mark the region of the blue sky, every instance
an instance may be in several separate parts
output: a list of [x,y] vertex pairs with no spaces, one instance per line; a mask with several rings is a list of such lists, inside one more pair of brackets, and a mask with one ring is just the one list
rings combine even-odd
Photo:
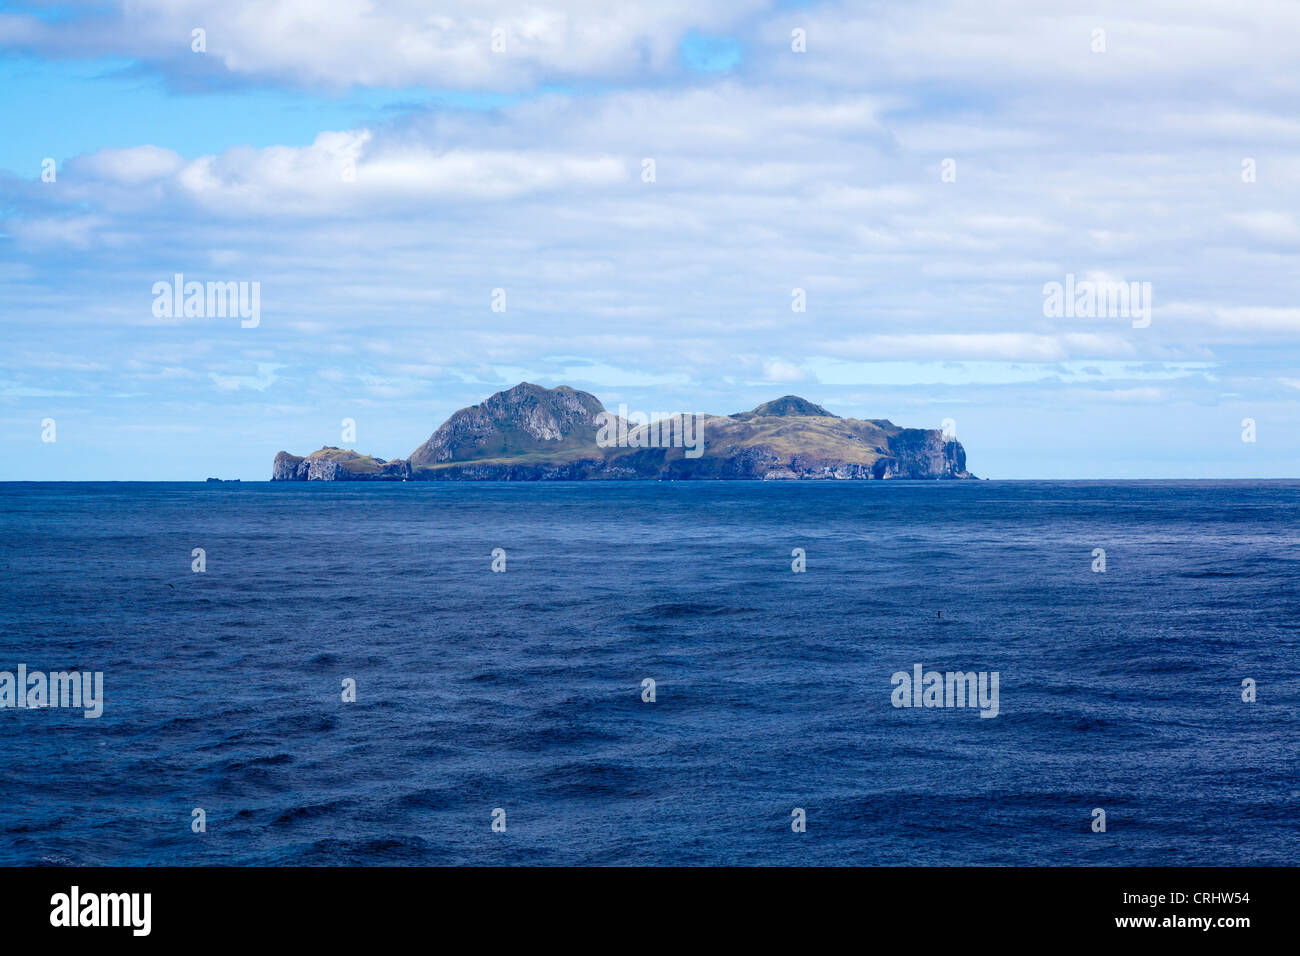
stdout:
[[[1299,8],[1270,2],[1052,4],[675,2],[618,11],[603,3],[296,3],[285,0],[141,0],[135,3],[0,3],[0,480],[267,478],[274,452],[341,444],[342,419],[355,419],[358,449],[387,458],[407,456],[451,412],[521,380],[586,388],[612,407],[728,413],[792,392],[843,414],[933,428],[953,418],[973,471],[985,477],[1279,477],[1300,475],[1300,267]],[[261,320],[155,316],[153,286],[179,273],[199,282],[258,282]],[[1081,282],[1150,284],[1150,324],[1123,315],[1045,315],[1044,286],[1070,276]],[[55,419],[57,441],[42,442],[43,420]],[[505,289],[506,311],[492,311],[493,289]],[[1255,421],[1255,442],[1242,442],[1243,419]],[[791,311],[793,289],[803,289],[806,311]]]
[[0,63],[0,79],[6,98],[4,125],[10,132],[23,131],[0,142],[0,169],[19,177],[27,176],[48,156],[60,162],[105,148],[127,149],[147,143],[191,155],[216,154],[231,146],[310,145],[322,129],[347,129],[417,106],[434,110],[439,107],[492,108],[519,100],[519,95],[451,91],[363,89],[317,93],[312,90],[215,86],[207,90],[179,93],[162,77],[146,72],[131,60],[108,58],[60,61],[16,54]]

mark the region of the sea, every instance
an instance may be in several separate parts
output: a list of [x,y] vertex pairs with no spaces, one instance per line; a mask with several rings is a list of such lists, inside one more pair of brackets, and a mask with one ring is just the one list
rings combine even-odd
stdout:
[[[0,483],[0,671],[102,673],[102,714],[81,708],[0,706],[0,865],[1296,865],[1300,863],[1300,482],[843,482],[309,483]],[[996,715],[941,688],[934,707],[903,691],[899,675],[997,674]]]

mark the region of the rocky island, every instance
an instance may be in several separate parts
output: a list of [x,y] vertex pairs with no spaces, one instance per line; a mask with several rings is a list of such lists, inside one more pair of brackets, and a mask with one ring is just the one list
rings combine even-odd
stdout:
[[275,457],[271,480],[602,480],[947,479],[971,479],[962,445],[935,429],[902,428],[889,421],[842,418],[798,396],[786,396],[734,415],[677,415],[651,422],[633,414],[608,412],[594,395],[565,386],[550,389],[523,382],[480,403],[457,411],[406,459],[386,460],[329,445],[302,458],[281,450]]

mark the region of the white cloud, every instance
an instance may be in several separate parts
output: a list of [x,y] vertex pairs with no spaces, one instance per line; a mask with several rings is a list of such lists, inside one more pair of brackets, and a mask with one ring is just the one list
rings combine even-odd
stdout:
[[[660,71],[674,64],[680,39],[692,28],[719,32],[765,5],[753,0],[663,0],[652,5],[609,4],[600,0],[450,0],[433,5],[421,0],[134,0],[109,6],[90,26],[72,17],[53,22],[16,14],[0,18],[0,44],[60,53],[86,53],[98,46],[118,55],[136,57],[179,73],[198,55],[234,77],[326,88],[428,86],[455,89],[524,90],[544,80],[575,78],[629,78]],[[206,30],[206,54],[191,52],[191,30]],[[493,52],[493,30],[504,31],[504,52]]]
[[1073,357],[1128,357],[1138,354],[1133,344],[1120,335],[1077,333],[1050,335],[1029,333],[995,332],[991,333],[945,333],[856,336],[824,343],[828,354],[861,359],[890,359],[955,360],[964,359],[1045,362],[1061,361]]
[[1132,404],[1158,404],[1167,401],[1169,397],[1168,390],[1153,385],[1132,388],[1114,389],[1070,389],[1065,392],[1066,398],[1084,402],[1100,401],[1109,403]]
[[1300,227],[1294,215],[1277,210],[1260,210],[1251,212],[1229,214],[1228,219],[1253,237],[1267,241],[1277,241],[1289,243],[1300,241]]
[[[4,179],[0,312],[17,349],[40,349],[57,333],[132,387],[173,398],[195,388],[175,370],[194,368],[220,401],[283,402],[318,408],[365,400],[424,425],[433,404],[472,400],[526,377],[669,395],[704,393],[701,409],[749,408],[787,382],[872,392],[880,415],[931,395],[978,404],[1013,388],[1023,407],[1067,409],[1160,400],[1216,403],[1221,387],[1281,390],[1298,359],[1300,281],[1293,264],[1300,199],[1300,137],[1295,119],[1294,10],[1275,4],[1103,3],[1054,7],[1019,0],[980,7],[932,2],[767,8],[703,3],[640,11],[590,6],[331,4],[321,17],[296,4],[188,3],[119,7],[98,33],[76,31],[76,21],[0,26],[13,42],[68,55],[136,55],[177,82],[235,79],[319,90],[361,84],[534,91],[486,110],[411,105],[294,142],[252,149],[235,123],[225,149],[188,149],[184,139],[95,151],[61,164],[57,184]],[[179,270],[196,279],[261,282],[261,326],[152,320],[149,288]],[[1153,324],[1134,330],[1128,320],[1055,320],[1043,317],[1042,285],[1070,274],[1153,283]],[[683,74],[675,50],[689,28],[735,33],[744,52],[740,66],[723,76]],[[495,60],[477,30],[500,16],[520,25],[516,52]],[[187,50],[192,25],[209,29],[206,59]],[[1107,26],[1108,53],[1086,52],[1092,25]],[[809,53],[789,51],[789,29],[808,29]],[[1258,156],[1258,182],[1241,182],[1241,159]],[[491,312],[491,290],[507,289],[508,311]],[[791,312],[792,288],[807,291],[807,313]],[[941,180],[941,160],[956,158],[956,182]],[[656,159],[656,181],[641,181],[644,157]],[[682,406],[647,396],[642,407]]]
[[249,390],[263,392],[270,388],[277,380],[276,370],[286,367],[282,364],[258,362],[256,366],[256,373],[252,375],[229,375],[210,372],[209,377],[218,388],[223,391],[230,391]]
[[71,170],[77,174],[83,173],[97,179],[120,184],[136,185],[174,174],[183,167],[184,161],[180,155],[171,150],[148,145],[124,149],[103,149],[75,160]]
[[[372,145],[372,132],[363,130],[322,133],[307,147],[232,148],[216,156],[201,156],[185,162],[173,152],[146,147],[129,150],[103,150],[77,159],[64,174],[64,182],[76,196],[110,198],[115,205],[156,206],[165,196],[198,204],[214,214],[280,213],[311,217],[341,213],[410,210],[409,204],[509,200],[539,191],[599,188],[633,180],[630,158],[543,151],[467,148],[443,150],[405,144]],[[161,187],[163,191],[139,189],[143,184]]]
[[763,370],[763,381],[777,383],[797,383],[810,381],[814,378],[798,364],[778,359],[764,361]]
[[1264,307],[1245,307],[1225,308],[1217,310],[1217,320],[1224,326],[1238,331],[1300,332],[1300,307]]
[[44,216],[14,221],[8,225],[15,237],[27,243],[39,246],[67,246],[80,249],[88,249],[92,244],[96,231],[107,224],[108,220],[101,215],[73,215],[61,218]]

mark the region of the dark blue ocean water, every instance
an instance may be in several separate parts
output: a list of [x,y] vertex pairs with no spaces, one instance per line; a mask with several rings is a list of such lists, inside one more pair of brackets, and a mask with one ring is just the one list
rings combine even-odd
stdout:
[[[107,703],[97,721],[65,709],[0,709],[0,864],[1300,864],[1300,483],[781,483],[383,484],[0,484],[0,670],[102,670]],[[982,720],[974,709],[894,709],[890,675],[920,662],[928,670],[998,671],[1000,716]],[[807,549],[807,573],[791,573],[792,548]],[[1090,831],[1094,807],[1107,810],[1107,833]],[[207,833],[191,833],[193,808],[207,811]],[[206,573],[191,572],[191,549],[206,549]],[[807,833],[791,832],[794,807],[807,810]],[[1258,701],[1242,702],[1242,679],[1258,681]],[[342,679],[357,681],[357,702],[341,702]],[[496,547],[507,550],[505,574],[489,570]],[[1106,548],[1107,572],[1091,571],[1095,547]],[[655,703],[640,699],[645,677],[657,681]],[[496,807],[506,809],[506,833],[490,829]]]

